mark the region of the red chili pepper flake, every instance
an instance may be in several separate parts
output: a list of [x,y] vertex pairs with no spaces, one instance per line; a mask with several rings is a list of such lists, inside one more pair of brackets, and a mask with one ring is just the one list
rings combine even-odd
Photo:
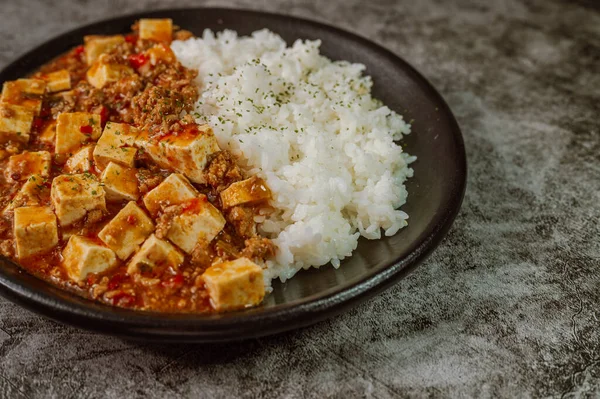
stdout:
[[124,275],[116,274],[118,275],[114,275],[109,281],[107,285],[108,290],[113,290],[120,286],[124,279],[125,278]]
[[79,55],[83,53],[85,49],[83,45],[78,45],[80,46],[75,47],[74,52],[75,55]]
[[137,42],[138,38],[138,36],[133,34],[129,34],[125,36],[125,41],[129,43],[134,44]]
[[135,302],[135,297],[131,295],[124,292],[121,292],[112,297],[112,304],[114,305],[118,305],[124,307],[128,307],[132,306]]
[[40,118],[35,118],[33,122],[32,127],[35,130],[39,130],[42,126],[44,122],[44,120]]
[[87,126],[81,126],[80,128],[80,132],[87,135],[92,134],[93,130],[93,127],[89,125],[85,125]]
[[109,111],[107,107],[103,106],[102,105],[100,112],[101,124],[103,128],[108,120],[109,115]]
[[200,203],[200,199],[198,198],[193,198],[185,203],[182,207],[182,211],[185,212],[189,210],[195,209],[198,208],[198,207]]
[[199,134],[199,130],[196,124],[189,124],[185,126],[184,130],[184,134],[188,136],[194,137],[198,135]]
[[128,215],[126,219],[126,222],[131,225],[135,225],[137,221],[137,218],[133,215]]
[[50,116],[51,112],[51,111],[50,107],[46,106],[45,106],[41,109],[40,113],[40,117],[42,118],[46,118]]
[[144,54],[134,54],[129,56],[129,62],[132,67],[136,69],[137,69],[144,65],[149,59],[149,57]]
[[161,283],[162,286],[166,288],[179,288],[183,285],[184,281],[184,278],[182,274],[176,274],[176,275],[172,277],[167,279]]
[[177,284],[183,284],[184,280],[184,278],[182,274],[177,274],[171,279],[172,283]]

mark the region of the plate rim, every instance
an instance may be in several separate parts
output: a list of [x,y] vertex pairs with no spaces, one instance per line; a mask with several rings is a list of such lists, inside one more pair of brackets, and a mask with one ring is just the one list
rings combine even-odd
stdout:
[[[307,297],[296,303],[287,303],[268,308],[256,308],[230,313],[205,315],[199,314],[180,314],[148,312],[123,309],[101,304],[102,312],[91,308],[96,302],[89,300],[89,305],[64,301],[60,297],[28,288],[23,282],[12,278],[0,265],[0,294],[15,303],[44,316],[76,327],[121,337],[164,342],[219,342],[236,341],[270,335],[307,326],[334,316],[365,301],[393,285],[411,272],[430,255],[446,235],[460,210],[466,189],[467,175],[467,162],[463,136],[455,116],[442,96],[429,81],[408,62],[383,46],[356,33],[319,21],[278,13],[240,8],[208,7],[170,7],[119,15],[81,25],[52,37],[19,55],[0,70],[0,77],[51,43],[61,42],[77,32],[122,20],[153,16],[168,12],[235,12],[258,17],[262,16],[292,23],[299,23],[335,33],[372,48],[395,64],[399,63],[433,95],[441,106],[439,111],[448,117],[450,130],[456,147],[457,169],[455,173],[457,184],[453,189],[450,202],[443,207],[443,215],[421,240],[414,241],[405,257],[393,260],[378,270],[373,270],[341,288],[331,288],[323,293]],[[30,274],[19,268],[19,274]],[[1,261],[13,262],[5,258]]]

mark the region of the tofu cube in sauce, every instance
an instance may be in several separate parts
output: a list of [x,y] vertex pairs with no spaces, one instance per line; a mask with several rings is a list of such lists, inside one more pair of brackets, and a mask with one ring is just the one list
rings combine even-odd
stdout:
[[213,307],[219,311],[229,311],[254,306],[261,302],[265,295],[265,291],[262,268],[250,260],[242,257],[233,261],[224,262],[213,265],[206,270],[202,276],[210,296],[210,300]]
[[271,193],[263,180],[256,176],[250,178],[242,181],[232,183],[231,185],[220,193],[220,197],[224,208],[229,208],[238,205],[263,201],[271,198]]
[[70,279],[77,281],[81,281],[85,279],[89,273],[99,273],[104,272],[117,265],[117,259],[115,254],[112,250],[93,239],[76,235],[72,235],[62,253],[63,261],[63,265]]
[[161,209],[161,208],[172,205],[177,205],[193,199],[197,198],[199,194],[198,192],[183,175],[175,173],[170,175],[156,187],[145,195],[143,201],[146,208],[150,213],[151,215],[156,216]]
[[42,78],[46,83],[46,91],[51,93],[65,90],[69,90],[71,87],[71,80],[69,71],[65,69],[54,72],[48,73],[43,75]]
[[47,151],[30,152],[25,151],[21,153],[14,155],[9,158],[6,174],[7,180],[18,181],[26,180],[33,175],[38,175],[44,177],[48,177],[51,169],[51,154]]
[[84,37],[84,49],[87,65],[91,65],[103,54],[108,53],[125,42],[124,36],[120,35],[107,36],[95,35],[89,35]]
[[171,43],[172,39],[173,24],[171,19],[141,19],[139,22],[139,35],[140,39],[153,40],[160,42]]
[[113,123],[109,122],[106,125],[99,140],[96,145],[93,152],[93,156],[97,167],[102,170],[111,162],[117,163],[129,167],[133,167],[137,150],[133,147],[135,138],[138,134],[138,130],[128,124],[118,123]]
[[98,89],[103,88],[106,84],[117,81],[125,76],[133,74],[134,70],[130,67],[126,65],[110,62],[107,56],[102,55],[95,61],[87,72],[87,81],[93,86]]
[[139,250],[132,258],[129,262],[127,268],[127,273],[131,275],[148,271],[150,272],[157,267],[164,268],[169,268],[176,270],[184,261],[184,256],[177,248],[167,241],[157,238],[153,233],[143,244]]
[[170,227],[167,233],[167,238],[187,253],[191,253],[198,242],[202,242],[210,243],[216,235],[220,233],[226,223],[226,221],[222,214],[207,200],[206,196],[201,194],[198,198],[193,199],[185,203],[181,213],[173,217]]
[[215,136],[211,128],[207,125],[188,125],[185,132],[181,132],[177,135],[173,134],[154,136],[150,136],[148,132],[142,132],[136,139],[136,146],[143,148],[149,157],[160,166],[184,174],[191,182],[202,184],[206,183],[204,172],[204,168],[207,162],[207,156],[220,150]]
[[138,248],[154,230],[154,223],[146,214],[135,202],[131,201],[122,209],[117,214],[110,222],[106,224],[102,230],[98,233],[98,237],[110,248],[114,251],[121,260],[125,260],[134,252],[138,249]]
[[82,148],[77,151],[66,161],[65,166],[65,170],[70,173],[81,173],[88,172],[92,170],[93,152],[94,145],[89,145]]
[[10,211],[21,206],[38,206],[45,202],[50,196],[50,191],[47,178],[37,175],[32,175],[25,181],[20,189],[7,205],[4,210],[4,212]]
[[42,103],[41,96],[43,95],[46,89],[46,83],[44,80],[36,79],[17,79],[19,80],[5,82],[3,85],[2,95],[0,99],[0,103],[16,105],[31,110],[36,115],[40,114]]
[[21,259],[41,253],[47,252],[54,248],[58,243],[58,234],[57,223],[55,215],[50,207],[30,206],[32,207],[22,207],[14,209],[14,233],[16,244],[17,257]]
[[58,176],[52,181],[51,190],[51,196],[52,204],[61,226],[68,226],[84,218],[88,212],[95,210],[106,212],[105,192],[96,177],[90,174],[76,174],[72,175],[62,175]]
[[132,168],[122,166],[111,161],[101,174],[101,181],[104,186],[107,201],[121,201],[125,200],[130,201],[134,201],[138,199],[139,195],[138,184],[136,176],[136,170]]
[[30,134],[34,118],[34,112],[30,109],[16,105],[5,103],[0,103],[0,142],[4,143],[8,141],[13,141],[25,143],[29,141]]
[[75,112],[73,113],[62,113],[58,115],[57,121],[55,141],[55,151],[59,154],[71,154],[75,152],[81,147],[91,141],[96,140],[101,136],[101,119],[100,115],[86,112]]

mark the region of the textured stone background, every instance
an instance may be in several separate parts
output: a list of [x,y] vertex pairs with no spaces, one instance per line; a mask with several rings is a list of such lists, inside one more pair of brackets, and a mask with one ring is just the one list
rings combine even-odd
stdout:
[[0,6],[0,67],[25,50],[57,34],[81,24],[135,10],[195,4],[267,9],[317,19],[357,32],[397,52],[427,76],[449,102],[463,130],[469,158],[470,173],[464,206],[448,238],[424,265],[392,289],[343,316],[300,331],[244,343],[214,346],[134,344],[59,325],[0,299],[0,397],[109,397],[309,397],[480,396],[600,396],[600,238],[599,220],[600,203],[600,14],[596,1],[401,1],[317,0],[285,1],[121,1],[79,0],[74,2],[2,0]]

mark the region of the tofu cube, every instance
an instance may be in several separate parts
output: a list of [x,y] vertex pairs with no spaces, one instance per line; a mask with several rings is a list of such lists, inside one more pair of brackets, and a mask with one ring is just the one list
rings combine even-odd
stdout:
[[89,145],[80,149],[76,152],[66,161],[65,166],[65,170],[69,173],[81,173],[88,172],[92,169],[93,151],[94,145]]
[[135,156],[137,151],[133,146],[135,142],[135,138],[138,134],[138,130],[132,126],[127,124],[110,122],[106,124],[103,132],[94,149],[93,156],[97,167],[102,171],[111,162],[117,163],[129,167],[134,167]]
[[46,88],[46,81],[39,79],[17,79],[19,80],[5,82],[3,85],[2,97],[16,97],[20,94],[31,96],[40,97],[44,95]]
[[167,43],[171,43],[172,39],[172,34],[173,28],[171,19],[140,19],[139,24],[139,35],[140,39],[145,39],[158,41]]
[[43,75],[42,78],[46,83],[46,92],[56,92],[64,90],[69,90],[71,87],[71,80],[69,71],[65,69],[54,72],[48,73]]
[[30,109],[15,105],[4,103],[0,104],[0,142],[15,141],[26,143],[29,141],[29,134],[31,130],[34,117],[34,112]]
[[55,143],[56,131],[56,126],[57,124],[55,120],[52,120],[44,126],[38,137],[38,138],[42,143],[49,144],[53,144]]
[[152,221],[140,207],[135,202],[131,201],[101,230],[98,236],[105,244],[115,252],[120,259],[125,260],[134,252],[138,249],[138,248],[154,230],[154,225]]
[[37,206],[47,202],[50,197],[50,189],[47,184],[48,180],[40,175],[34,175],[28,178],[21,188],[5,208],[4,212],[10,211],[21,206]]
[[76,235],[72,235],[62,253],[63,259],[63,265],[69,277],[75,281],[81,281],[85,279],[89,273],[101,273],[113,267],[118,263],[114,252],[110,249],[89,238]]
[[150,273],[157,268],[163,269],[170,268],[177,270],[184,260],[184,256],[177,248],[167,241],[157,238],[153,233],[143,244],[139,251],[133,256],[128,265],[127,269],[127,273],[131,275],[138,273]]
[[171,134],[166,136],[156,137],[149,136],[148,132],[142,132],[136,139],[136,145],[144,150],[159,166],[173,170],[182,173],[193,182],[202,184],[206,183],[204,174],[204,170],[207,160],[207,156],[220,150],[212,130],[209,125],[195,125],[195,123],[178,135]]
[[47,151],[30,152],[26,151],[16,155],[10,156],[5,174],[8,181],[21,181],[26,180],[33,175],[39,175],[43,177],[48,177],[51,169],[51,154]]
[[251,177],[251,178],[241,181],[233,183],[226,189],[221,192],[220,195],[223,208],[227,208],[243,204],[259,202],[271,198],[271,192],[263,180],[256,176]]
[[52,181],[51,190],[51,200],[61,226],[68,226],[84,218],[89,211],[96,210],[106,211],[105,192],[103,188],[94,176],[90,174],[76,174],[72,175],[62,175],[58,176]]
[[156,216],[163,206],[177,205],[198,197],[199,193],[189,182],[183,175],[174,173],[170,175],[156,187],[147,193],[144,197],[144,205],[151,215]]
[[240,258],[232,261],[214,264],[205,271],[202,276],[210,297],[211,304],[216,311],[227,311],[246,308],[254,306],[258,304],[264,299],[265,291],[262,268],[247,258]]
[[91,65],[103,54],[108,53],[121,44],[125,42],[124,36],[120,35],[109,36],[95,35],[89,35],[84,37],[84,47],[87,65]]
[[174,53],[170,47],[163,44],[158,44],[149,49],[145,53],[149,59],[149,64],[145,64],[139,71],[144,72],[144,68],[150,69],[150,67],[162,62],[167,64],[175,62],[177,59]]
[[139,196],[138,184],[136,174],[136,170],[132,168],[124,167],[116,163],[110,162],[101,175],[101,180],[104,185],[107,201],[120,201],[125,200],[132,201],[136,201]]
[[211,242],[216,235],[222,230],[226,222],[223,216],[208,200],[203,194],[199,197],[187,202],[182,213],[173,217],[171,224],[167,232],[167,238],[181,249],[187,253],[191,253],[196,244],[201,241]]
[[42,104],[41,98],[46,90],[46,82],[39,79],[19,79],[15,81],[9,81],[4,83],[0,102],[24,107],[33,111],[36,116],[40,113]]
[[126,146],[133,147],[135,144],[135,140],[139,133],[139,130],[133,126],[125,123],[108,122],[106,125],[98,142],[100,144],[109,145],[113,145],[117,147],[122,147]]
[[87,81],[93,86],[99,89],[103,87],[108,83],[116,81],[125,76],[133,74],[134,70],[128,66],[114,63],[110,63],[107,61],[105,56],[101,56],[98,60],[96,60],[86,73]]
[[81,112],[73,113],[62,113],[58,115],[57,121],[55,143],[55,151],[59,154],[66,154],[73,153],[91,140],[97,140],[101,134],[101,117],[97,114]]
[[17,257],[21,259],[37,254],[48,252],[58,244],[58,231],[56,218],[50,207],[45,207],[34,206],[30,207],[22,207],[14,209],[14,235],[16,243]]

